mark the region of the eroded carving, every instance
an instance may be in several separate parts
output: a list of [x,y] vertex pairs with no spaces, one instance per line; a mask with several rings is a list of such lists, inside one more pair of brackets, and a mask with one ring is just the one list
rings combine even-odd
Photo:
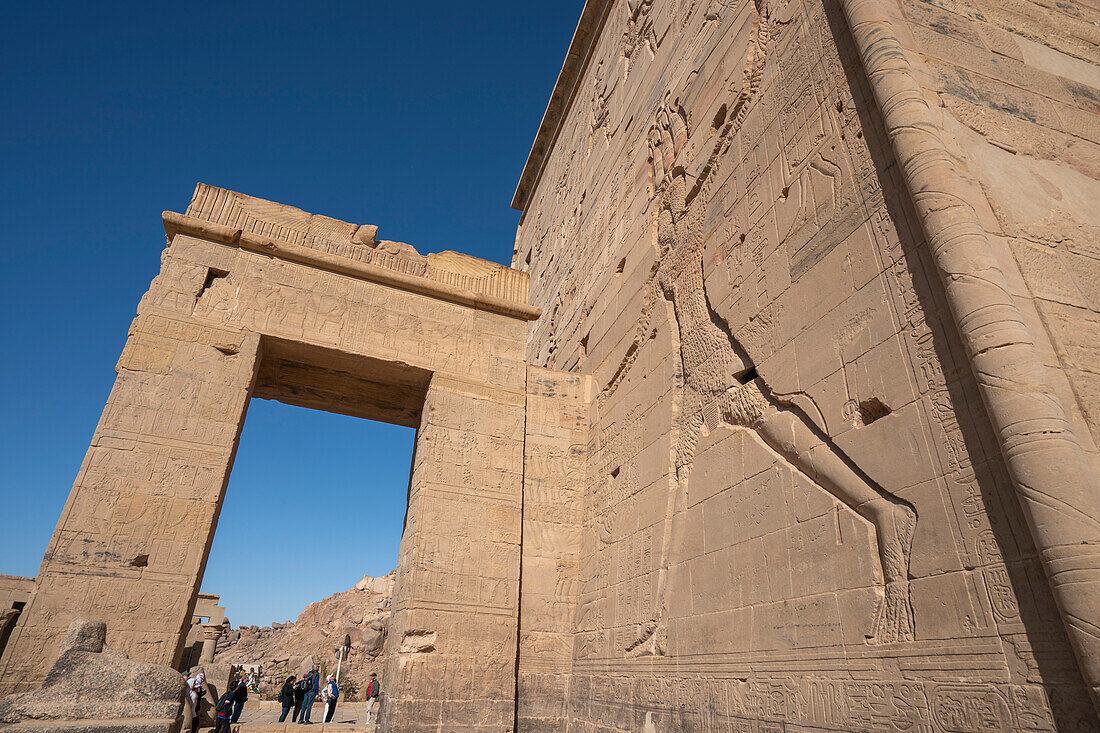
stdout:
[[666,534],[660,559],[657,615],[627,649],[628,655],[664,654],[664,627],[668,613],[668,570],[671,558],[673,517],[681,510],[698,443],[704,433],[719,424],[752,430],[779,457],[874,525],[883,580],[881,605],[867,642],[878,645],[914,639],[913,614],[909,599],[908,566],[916,515],[912,507],[875,484],[799,408],[774,394],[757,374],[752,360],[734,336],[730,327],[710,306],[704,284],[703,229],[712,179],[722,180],[715,170],[726,163],[725,154],[758,88],[770,35],[768,11],[764,0],[754,4],[753,37],[747,48],[743,75],[733,88],[723,121],[697,178],[689,182],[685,169],[697,165],[681,155],[686,148],[676,141],[687,133],[683,114],[669,114],[668,103],[658,110],[649,138],[655,196],[651,203],[658,255],[644,286],[646,297],[634,342],[606,390],[613,392],[630,368],[640,349],[664,321],[670,324],[679,359],[674,401],[675,424],[673,477],[665,518]]
[[658,41],[651,17],[654,0],[627,0],[625,5],[626,17],[625,26],[621,40],[621,53],[623,60],[623,76],[624,80],[628,78],[643,49],[647,52],[651,59],[657,52]]
[[588,141],[587,149],[589,154],[599,145],[605,146],[610,143],[612,136],[610,105],[610,98],[615,88],[614,79],[609,82],[603,62],[601,60],[592,77],[589,102],[591,106],[590,113]]

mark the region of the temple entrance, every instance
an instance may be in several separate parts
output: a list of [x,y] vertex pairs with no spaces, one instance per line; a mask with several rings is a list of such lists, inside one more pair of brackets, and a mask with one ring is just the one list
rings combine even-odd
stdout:
[[[188,670],[203,661],[261,666],[261,694],[269,699],[289,674],[298,674],[309,659],[330,671],[336,668],[335,639],[350,635],[352,645],[342,667],[341,686],[346,701],[361,700],[356,688],[365,688],[369,672],[380,672],[400,541],[404,523],[415,429],[285,404],[274,400],[252,399],[249,408],[195,610],[193,628],[180,670]],[[203,624],[221,625],[224,631],[216,641],[217,659],[203,660]]]
[[332,413],[289,406],[273,400],[252,400],[201,587],[202,593],[218,594],[233,625],[264,625],[293,619],[308,604],[349,589],[366,574],[380,578],[395,569],[405,513],[415,429]]
[[384,716],[400,729],[459,730],[501,724],[514,718],[526,386],[525,322],[539,313],[526,305],[527,275],[456,253],[421,256],[407,245],[375,240],[376,228],[349,224],[200,184],[186,215],[164,214],[169,241],[159,274],[142,300],[117,367],[117,378],[37,579],[2,661],[5,692],[32,688],[39,683],[70,621],[81,616],[107,622],[107,645],[142,660],[176,667],[182,659],[249,401],[253,396],[417,429],[386,651]]

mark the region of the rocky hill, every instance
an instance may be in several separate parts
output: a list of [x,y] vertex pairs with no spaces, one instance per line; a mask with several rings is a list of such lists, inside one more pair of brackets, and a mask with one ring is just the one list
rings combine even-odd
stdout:
[[351,651],[341,670],[342,687],[349,700],[358,698],[357,688],[364,688],[371,671],[382,673],[384,641],[388,627],[395,576],[395,570],[384,577],[364,576],[353,588],[307,606],[294,622],[274,623],[269,627],[245,626],[227,630],[217,645],[215,659],[219,663],[262,666],[261,698],[274,699],[287,675],[306,670],[315,662],[323,673],[336,670],[336,651],[347,635],[352,639]]

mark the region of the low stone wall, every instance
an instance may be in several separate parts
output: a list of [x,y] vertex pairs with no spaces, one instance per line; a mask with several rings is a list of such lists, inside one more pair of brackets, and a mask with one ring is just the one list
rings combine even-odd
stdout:
[[15,603],[25,603],[29,600],[36,578],[19,576],[0,574],[0,609],[4,610],[15,608]]

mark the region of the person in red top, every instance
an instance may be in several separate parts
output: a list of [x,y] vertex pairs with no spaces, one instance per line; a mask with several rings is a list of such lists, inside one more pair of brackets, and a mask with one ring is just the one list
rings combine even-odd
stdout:
[[365,722],[369,725],[374,708],[378,701],[380,686],[375,673],[371,673],[369,682],[366,691],[367,713]]

